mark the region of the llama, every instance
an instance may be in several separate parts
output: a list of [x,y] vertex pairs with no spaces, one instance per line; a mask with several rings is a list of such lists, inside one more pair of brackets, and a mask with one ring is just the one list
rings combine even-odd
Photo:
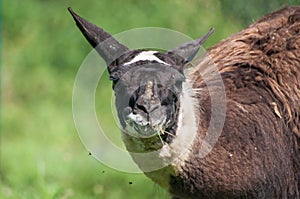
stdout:
[[[116,105],[120,122],[123,128],[123,140],[129,152],[145,152],[164,149],[163,154],[158,154],[156,158],[161,158],[161,164],[168,159],[166,154],[176,155],[179,150],[186,150],[184,155],[174,159],[166,166],[154,171],[145,171],[146,175],[158,184],[169,191],[173,198],[300,198],[300,7],[287,7],[267,15],[245,29],[222,41],[208,50],[208,54],[216,65],[224,85],[226,96],[226,115],[221,134],[211,151],[205,156],[199,156],[210,123],[212,112],[212,95],[222,90],[218,84],[213,84],[215,79],[207,74],[206,80],[199,74],[199,70],[205,70],[211,65],[210,60],[203,58],[191,72],[186,72],[187,65],[192,61],[200,46],[211,34],[212,29],[203,37],[166,52],[143,50],[131,50],[114,39],[109,33],[80,17],[68,8],[81,32],[106,62],[116,97]],[[151,160],[145,163],[133,155],[133,159],[142,170],[146,164],[151,164]],[[192,141],[187,150],[184,146],[185,139],[191,137]],[[208,90],[207,82],[212,82],[212,92]]]

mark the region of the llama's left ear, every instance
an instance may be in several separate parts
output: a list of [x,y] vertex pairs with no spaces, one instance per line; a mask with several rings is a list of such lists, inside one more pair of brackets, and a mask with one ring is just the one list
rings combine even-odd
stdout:
[[113,37],[109,33],[105,31],[101,28],[93,24],[79,16],[69,7],[68,9],[75,21],[77,26],[88,41],[96,50],[105,61],[108,66],[108,69],[110,73],[112,69],[113,68],[110,68],[111,63],[115,60],[120,56],[129,50],[126,46],[120,43]]
[[202,37],[196,40],[194,40],[190,42],[185,43],[167,52],[171,52],[180,56],[185,60],[185,63],[187,63],[193,60],[193,59],[197,53],[200,47],[214,31],[214,30],[212,27],[207,34],[206,34]]

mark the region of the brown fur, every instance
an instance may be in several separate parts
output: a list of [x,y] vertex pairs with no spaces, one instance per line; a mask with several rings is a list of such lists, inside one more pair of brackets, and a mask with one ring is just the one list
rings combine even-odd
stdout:
[[[178,174],[171,177],[171,193],[176,196],[186,198],[300,198],[300,80],[300,7],[288,7],[270,14],[238,33],[221,42],[209,50],[209,54],[217,66],[224,81],[227,99],[227,109],[225,125],[222,133],[217,143],[211,152],[203,159],[198,157],[201,140],[206,132],[210,118],[210,98],[207,92],[205,83],[196,71],[191,77],[194,81],[194,88],[203,88],[204,92],[198,93],[202,109],[199,126],[199,142],[195,143],[192,150],[192,155]],[[202,70],[209,65],[207,60],[203,60],[196,68]],[[215,87],[216,94],[219,88]]]

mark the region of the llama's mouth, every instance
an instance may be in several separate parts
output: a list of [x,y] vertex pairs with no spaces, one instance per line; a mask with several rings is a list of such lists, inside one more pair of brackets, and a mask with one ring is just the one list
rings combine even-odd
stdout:
[[126,118],[126,127],[129,132],[127,132],[131,134],[134,136],[145,138],[151,138],[149,137],[159,136],[159,135],[164,133],[165,129],[166,119],[165,117],[158,119],[160,120],[154,120],[153,117],[151,121],[148,116],[148,119],[139,114],[129,113]]

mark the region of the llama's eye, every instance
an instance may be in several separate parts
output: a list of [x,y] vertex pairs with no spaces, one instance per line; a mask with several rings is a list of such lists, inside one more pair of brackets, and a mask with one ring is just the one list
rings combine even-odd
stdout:
[[114,86],[115,85],[117,84],[119,79],[118,78],[116,79],[109,79],[112,80]]
[[161,101],[161,105],[168,105],[172,103],[172,98],[174,91],[172,91],[172,89],[170,90],[161,90],[160,94],[159,95]]
[[115,88],[115,87],[118,82],[119,78],[114,78],[110,77],[109,79],[113,82],[112,87],[114,90]]
[[113,83],[113,89],[115,86],[118,82],[119,78],[112,76],[109,77],[109,78]]
[[109,77],[110,80],[113,81],[117,81],[121,78],[123,73],[121,72],[123,71],[117,70],[113,72],[112,72]]
[[115,80],[119,79],[114,76],[110,75],[109,80],[113,81],[117,81]]

